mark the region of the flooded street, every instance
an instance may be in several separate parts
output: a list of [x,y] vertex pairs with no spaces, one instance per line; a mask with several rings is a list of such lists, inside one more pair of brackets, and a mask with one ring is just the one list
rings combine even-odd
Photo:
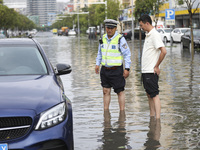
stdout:
[[61,76],[67,97],[72,101],[74,125],[74,144],[75,150],[152,150],[156,149],[163,150],[191,150],[200,149],[200,53],[195,53],[194,59],[192,60],[187,50],[182,51],[180,43],[176,43],[171,47],[169,42],[166,46],[167,50],[166,57],[161,66],[161,73],[159,81],[161,105],[162,106],[161,115],[161,120],[155,121],[149,117],[149,112],[148,101],[144,90],[141,84],[139,40],[134,42],[134,48],[130,40],[128,42],[132,55],[132,62],[130,75],[126,81],[126,107],[125,111],[119,111],[117,95],[112,90],[112,95],[110,107],[110,111],[103,112],[103,97],[102,88],[100,84],[100,77],[94,72],[98,44],[98,40],[90,40],[86,37],[74,37],[58,36],[48,32],[38,33],[35,39],[39,41],[50,59],[53,65],[57,63],[66,63],[72,65],[72,71],[70,75]]

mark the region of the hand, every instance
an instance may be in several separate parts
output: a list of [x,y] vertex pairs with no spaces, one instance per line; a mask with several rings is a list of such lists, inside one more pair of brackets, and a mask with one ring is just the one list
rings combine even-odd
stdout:
[[96,65],[95,69],[95,73],[98,74],[99,74],[99,66]]
[[154,67],[154,74],[157,74],[159,77],[160,71],[159,67]]
[[129,76],[129,71],[128,70],[124,70],[124,71],[123,75],[125,79]]

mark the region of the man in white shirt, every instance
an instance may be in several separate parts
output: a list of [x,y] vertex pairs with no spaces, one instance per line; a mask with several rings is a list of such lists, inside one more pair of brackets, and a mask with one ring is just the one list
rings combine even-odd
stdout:
[[144,15],[139,18],[139,20],[140,28],[147,32],[143,48],[142,57],[142,74],[143,84],[148,97],[149,103],[150,112],[150,116],[156,116],[156,118],[160,118],[161,109],[161,105],[159,95],[159,89],[158,82],[160,71],[159,66],[163,60],[166,54],[167,53],[163,42],[159,34],[156,29],[152,26],[152,21],[149,15]]

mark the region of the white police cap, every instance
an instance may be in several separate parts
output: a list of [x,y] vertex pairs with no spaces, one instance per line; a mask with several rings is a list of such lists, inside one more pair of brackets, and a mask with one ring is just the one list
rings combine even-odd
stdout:
[[117,25],[119,22],[115,20],[111,19],[106,19],[105,21],[104,19],[105,26],[108,27],[117,27]]

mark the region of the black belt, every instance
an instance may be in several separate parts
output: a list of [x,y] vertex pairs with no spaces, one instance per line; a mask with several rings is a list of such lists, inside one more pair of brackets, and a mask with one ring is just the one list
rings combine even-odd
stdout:
[[102,66],[106,68],[104,69],[111,70],[115,70],[119,67],[121,66],[118,66],[108,67]]

